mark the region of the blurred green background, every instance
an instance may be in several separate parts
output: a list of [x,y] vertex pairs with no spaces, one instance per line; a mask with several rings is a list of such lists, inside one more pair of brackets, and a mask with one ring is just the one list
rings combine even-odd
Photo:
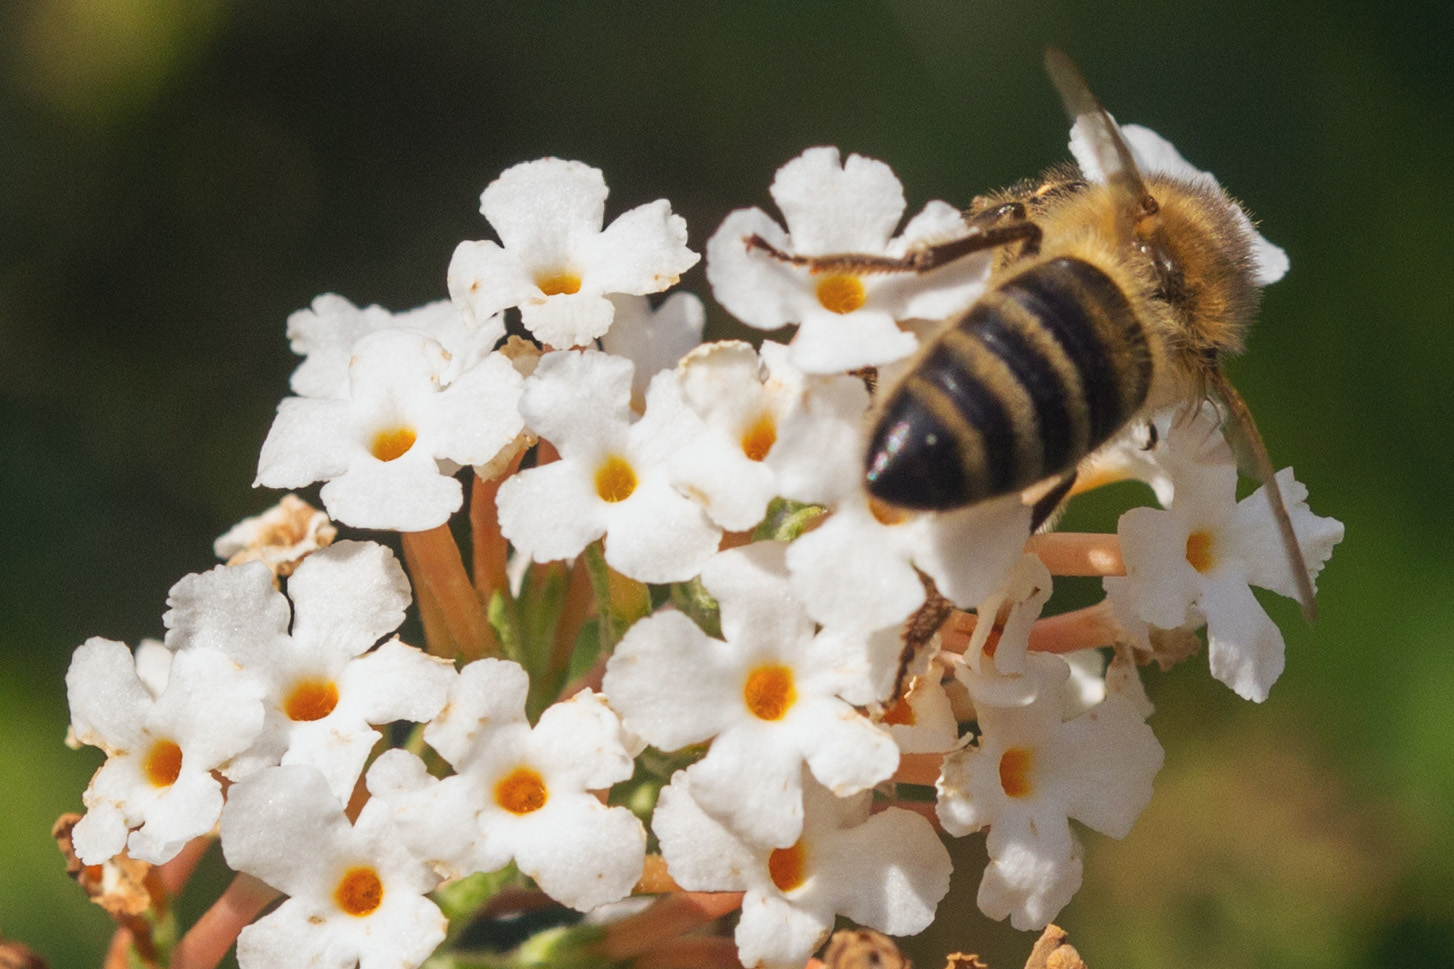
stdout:
[[[1044,44],[1064,46],[1117,117],[1153,126],[1240,196],[1292,258],[1291,275],[1268,291],[1248,355],[1231,367],[1280,464],[1294,464],[1319,513],[1343,519],[1349,534],[1320,581],[1321,620],[1309,630],[1286,601],[1272,605],[1288,636],[1288,669],[1265,705],[1252,707],[1208,679],[1203,658],[1149,680],[1167,760],[1152,805],[1125,843],[1089,835],[1086,885],[1061,918],[1092,968],[1454,966],[1454,561],[1450,511],[1453,329],[1447,307],[1454,220],[1448,183],[1454,108],[1447,76],[1450,4],[1234,0],[1205,4],[982,0],[687,3],[302,2],[285,0],[7,0],[0,16],[0,620],[0,933],[32,943],[58,967],[98,965],[109,925],[65,877],[47,830],[58,813],[75,808],[98,755],[66,750],[63,675],[71,650],[90,634],[131,641],[160,632],[166,589],[183,574],[211,567],[210,540],[275,497],[249,489],[258,449],[295,361],[282,334],[287,314],[326,290],[400,310],[444,295],[445,266],[457,241],[486,237],[477,194],[505,166],[550,153],[602,167],[613,192],[608,216],[661,196],[687,217],[696,249],[732,207],[763,204],[775,168],[807,146],[826,142],[888,161],[904,181],[912,212],[932,197],[960,203],[1064,158],[1065,120],[1039,65]],[[977,839],[970,839],[954,893],[914,952],[919,966],[939,966],[944,951],[979,951],[997,969],[1022,966],[1031,939],[977,915]],[[684,284],[707,296],[700,266]]]

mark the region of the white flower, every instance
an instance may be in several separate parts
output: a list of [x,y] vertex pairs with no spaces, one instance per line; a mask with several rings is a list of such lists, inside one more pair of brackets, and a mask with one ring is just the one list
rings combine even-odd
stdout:
[[357,527],[419,532],[443,524],[462,503],[462,487],[451,475],[462,465],[484,465],[516,437],[523,424],[517,406],[522,379],[504,355],[492,353],[446,385],[450,357],[439,343],[417,333],[386,329],[355,342],[345,399],[287,398],[280,403],[277,417],[262,449],[255,486],[294,488],[324,479],[321,497],[332,518]]
[[560,349],[585,345],[606,333],[615,313],[607,294],[649,294],[670,288],[700,258],[686,247],[687,229],[682,217],[672,214],[667,200],[657,200],[623,214],[602,231],[607,188],[601,171],[579,162],[548,158],[512,166],[481,194],[481,212],[497,232],[503,245],[489,241],[463,242],[456,249],[447,274],[450,295],[467,320],[482,320],[504,309],[519,306],[524,326],[542,343]]
[[458,772],[452,777],[434,780],[417,757],[399,749],[384,754],[369,771],[369,786],[375,797],[388,802],[408,845],[448,876],[499,869],[512,860],[553,899],[582,911],[625,897],[642,874],[646,841],[643,826],[625,807],[606,807],[593,793],[632,776],[633,764],[619,721],[599,695],[586,691],[546,709],[533,729],[524,715],[529,681],[522,667],[510,662],[487,659],[466,666],[456,681],[447,709],[425,729],[425,738]]
[[644,296],[616,295],[609,297],[615,309],[615,317],[610,330],[600,338],[601,348],[609,354],[631,360],[634,366],[632,389],[632,407],[638,412],[644,411],[646,391],[651,378],[660,371],[674,368],[683,357],[700,344],[705,322],[705,309],[700,298],[689,292],[680,291],[670,295],[655,311]]
[[728,530],[749,530],[761,520],[772,497],[806,487],[802,481],[779,482],[779,467],[810,466],[814,475],[854,473],[843,459],[842,434],[856,435],[859,416],[867,406],[867,396],[861,380],[852,376],[808,377],[791,365],[786,346],[766,340],[758,351],[740,340],[706,344],[689,354],[678,367],[683,399],[704,421],[706,430],[688,445],[674,461],[674,479],[689,493],[701,498],[711,518]]
[[374,650],[373,646],[401,623],[410,600],[408,581],[389,549],[372,543],[344,541],[312,554],[287,581],[290,600],[273,588],[271,572],[258,562],[184,577],[170,592],[167,644],[181,655],[196,649],[215,649],[226,654],[264,687],[266,717],[261,735],[249,748],[232,759],[224,773],[235,780],[272,764],[307,764],[322,772],[337,797],[346,800],[379,733],[372,725],[402,720],[427,721],[442,709],[454,670],[448,661],[429,656],[392,638]]
[[[1120,517],[1119,531],[1128,580],[1126,587],[1141,620],[1166,630],[1182,626],[1198,613],[1206,617],[1212,675],[1245,698],[1262,702],[1285,665],[1283,636],[1251,591],[1254,585],[1294,598],[1298,590],[1264,486],[1239,503],[1235,498],[1237,471],[1231,466],[1212,466],[1176,481],[1175,502],[1166,510],[1135,508]],[[1341,522],[1313,515],[1306,504],[1307,490],[1287,468],[1276,475],[1310,578],[1315,578],[1344,534]]]
[[968,230],[959,212],[945,202],[932,202],[895,238],[890,238],[906,209],[901,185],[885,163],[851,154],[843,163],[835,147],[810,148],[779,169],[770,191],[788,227],[786,232],[761,209],[740,209],[730,214],[707,244],[708,276],[717,300],[744,323],[762,329],[775,329],[790,323],[802,324],[792,343],[792,363],[805,373],[831,373],[886,363],[910,355],[919,341],[897,323],[912,318],[941,319],[967,307],[983,292],[990,269],[989,253],[960,259],[930,272],[814,272],[747,245],[746,239],[756,235],[782,253],[794,256],[853,255],[898,258],[921,246],[965,235]]
[[279,907],[241,931],[236,948],[240,969],[285,969],[326,966],[366,969],[411,969],[424,961],[445,936],[446,919],[427,895],[441,881],[425,864],[411,855],[400,841],[387,804],[370,800],[350,826],[343,806],[321,774],[309,767],[286,766],[267,769],[233,785],[222,818],[222,847],[229,867],[253,875],[291,897]]
[[743,965],[757,967],[801,967],[830,931],[839,913],[861,924],[895,935],[915,934],[927,927],[949,886],[951,863],[947,852],[925,818],[895,807],[870,816],[868,792],[840,800],[810,778],[804,780],[805,819],[799,839],[776,850],[747,840],[707,812],[697,800],[697,787],[689,771],[677,773],[661,793],[652,822],[672,877],[688,891],[746,891],[735,938]]
[[662,611],[631,626],[608,663],[602,688],[630,731],[663,751],[712,740],[710,751],[687,770],[702,807],[750,839],[766,845],[790,846],[801,833],[803,810],[800,780],[804,762],[814,777],[840,795],[850,795],[887,779],[898,764],[898,750],[886,733],[853,708],[879,698],[891,687],[898,649],[892,638],[869,641],[861,632],[814,634],[815,625],[789,591],[781,543],[763,542],[719,554],[702,569],[702,583],[719,604],[724,641],[710,638],[682,613]]
[[355,345],[366,335],[388,329],[411,331],[440,343],[449,359],[441,377],[447,384],[487,356],[505,334],[504,319],[497,315],[482,319],[477,325],[466,325],[451,301],[442,300],[396,314],[374,304],[362,309],[337,294],[323,294],[314,299],[310,308],[296,311],[288,317],[287,332],[293,352],[305,358],[290,377],[290,387],[297,396],[327,399],[346,398],[349,394],[349,368]]
[[682,401],[672,372],[659,373],[650,384],[645,415],[633,424],[629,405],[632,363],[594,350],[552,352],[544,355],[525,388],[520,407],[531,429],[558,449],[561,460],[516,474],[504,482],[497,497],[501,530],[521,554],[538,562],[574,557],[593,541],[605,534],[605,559],[615,570],[644,582],[670,582],[689,579],[715,551],[722,531],[708,519],[701,505],[676,491],[671,484],[671,463],[677,452],[705,430],[700,420]]
[[132,857],[157,865],[172,859],[188,841],[213,829],[223,805],[221,786],[211,773],[254,740],[264,722],[260,687],[229,659],[214,650],[197,650],[171,659],[166,688],[154,696],[140,678],[131,651],[123,644],[95,636],[76,650],[66,677],[74,733],[78,741],[105,749],[108,759],[92,778],[83,798],[89,811],[74,828],[74,847],[83,864],[100,865],[127,847]]
[[888,507],[871,498],[863,487],[861,473],[854,478],[854,488],[839,499],[829,519],[791,544],[786,561],[793,575],[793,588],[813,618],[826,625],[881,629],[903,621],[926,600],[919,570],[933,578],[940,593],[960,607],[971,607],[996,590],[1019,557],[1030,531],[1030,510],[1016,494],[943,513],[914,513]]
[[947,832],[959,836],[989,827],[987,846],[991,861],[980,888],[979,905],[993,919],[1008,916],[1016,929],[1041,928],[1050,921],[1080,885],[1081,863],[1068,822],[1071,817],[1109,836],[1123,838],[1152,795],[1151,783],[1163,760],[1163,751],[1133,703],[1116,694],[1069,722],[1062,722],[1063,692],[1070,670],[1059,657],[1029,654],[1027,672],[1042,681],[1031,702],[1018,707],[977,707],[980,735],[976,745],[946,757],[939,785],[938,816]]
[[904,695],[899,701],[882,712],[879,722],[886,727],[902,753],[943,753],[953,748],[958,740],[958,724],[938,667],[931,664],[926,672],[914,677]]
[[[1139,125],[1130,124],[1119,127],[1139,170],[1145,175],[1163,175],[1194,185],[1201,185],[1219,193],[1223,191],[1213,175],[1188,163],[1170,142],[1150,129]],[[1282,279],[1291,264],[1284,250],[1268,241],[1255,227],[1242,207],[1233,202],[1234,216],[1249,240],[1254,267],[1254,280],[1258,286],[1265,286]],[[1082,170],[1090,181],[1103,184],[1105,177],[1082,124],[1078,120],[1072,127],[1069,148]]]
[[1149,484],[1163,507],[1168,507],[1174,499],[1174,481],[1189,474],[1196,475],[1198,468],[1214,465],[1233,465],[1237,462],[1222,428],[1222,416],[1213,401],[1203,399],[1190,414],[1180,407],[1163,410],[1147,422],[1132,422],[1121,435],[1086,458],[1078,469],[1077,487],[1088,487],[1130,478]]

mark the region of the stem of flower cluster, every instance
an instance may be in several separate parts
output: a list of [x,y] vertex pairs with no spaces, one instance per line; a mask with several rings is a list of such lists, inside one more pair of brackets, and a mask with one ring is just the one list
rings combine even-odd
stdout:
[[1109,603],[1104,601],[1094,605],[1037,620],[1031,627],[1028,649],[1049,653],[1066,653],[1088,648],[1114,645],[1121,634]]
[[688,934],[740,907],[744,894],[739,892],[678,892],[661,896],[643,911],[610,924],[596,949],[604,959],[614,962],[628,959]]
[[494,592],[507,589],[508,542],[501,533],[498,519],[497,496],[502,483],[517,470],[524,453],[523,448],[500,476],[487,480],[476,476],[472,479],[470,513],[472,537],[472,560],[474,585],[482,602],[488,603]]
[[[1108,602],[1102,602],[1095,605],[1037,620],[1031,627],[1027,645],[1030,650],[1049,653],[1067,653],[1083,649],[1115,645],[1120,631]],[[976,615],[955,610],[940,628],[942,655],[962,654],[967,648],[978,621]]]
[[402,542],[415,584],[425,586],[438,603],[450,636],[454,639],[461,657],[470,661],[486,656],[501,656],[500,644],[489,624],[479,597],[465,570],[461,553],[446,523],[428,531],[402,533]]
[[214,904],[202,916],[183,937],[175,948],[169,969],[214,969],[235,942],[239,933],[269,904],[281,893],[252,876],[240,873]]
[[1125,575],[1125,568],[1121,553],[1118,536],[1112,534],[1090,533],[1062,533],[1054,532],[1030,536],[1026,546],[1026,551],[1039,557],[1053,575],[1105,577]]
[[716,936],[701,935],[673,939],[641,954],[632,961],[633,969],[741,969],[736,944],[731,938]]

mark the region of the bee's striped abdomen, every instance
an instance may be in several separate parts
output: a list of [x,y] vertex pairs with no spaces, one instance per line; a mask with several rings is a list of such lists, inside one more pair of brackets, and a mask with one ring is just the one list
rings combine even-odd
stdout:
[[1104,271],[1081,259],[1062,257],[1037,265],[997,285],[929,346],[912,371],[891,391],[879,415],[866,460],[870,494],[895,506],[922,509],[949,509],[1018,490],[1069,469],[1118,430],[1145,402],[1152,378],[1152,356],[1142,324],[1119,286]]

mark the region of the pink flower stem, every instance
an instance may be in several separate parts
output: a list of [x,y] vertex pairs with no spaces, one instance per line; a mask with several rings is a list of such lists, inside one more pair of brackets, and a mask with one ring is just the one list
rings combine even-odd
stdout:
[[502,654],[500,644],[488,622],[479,597],[465,569],[459,549],[447,523],[426,531],[401,533],[402,542],[415,584],[424,586],[438,602],[447,628],[465,661]]
[[472,560],[474,584],[482,602],[488,603],[493,593],[509,588],[506,570],[508,558],[508,544],[500,530],[496,500],[499,489],[506,478],[517,470],[524,453],[523,448],[510,463],[505,472],[493,479],[485,480],[477,476],[472,479],[470,513],[472,537]]
[[661,896],[646,909],[607,926],[604,936],[596,947],[603,959],[614,962],[630,958],[680,938],[740,907],[743,894],[738,892],[707,893],[703,892],[679,892]]
[[222,895],[183,936],[173,952],[170,969],[215,969],[235,942],[239,933],[269,904],[282,893],[251,876],[239,873]]
[[678,938],[668,941],[637,956],[632,962],[633,969],[740,969],[741,964],[738,958],[736,944],[731,938],[702,935]]
[[[1028,645],[1029,650],[1050,653],[1068,653],[1082,649],[1114,645],[1121,633],[1108,603],[1102,603],[1038,620],[1031,627]],[[978,621],[976,615],[955,610],[940,628],[942,658],[962,654],[967,648]]]
[[1026,551],[1039,557],[1053,575],[1076,576],[1125,576],[1125,567],[1121,555],[1118,536],[1111,534],[1089,533],[1047,533],[1032,536],[1027,543]]

